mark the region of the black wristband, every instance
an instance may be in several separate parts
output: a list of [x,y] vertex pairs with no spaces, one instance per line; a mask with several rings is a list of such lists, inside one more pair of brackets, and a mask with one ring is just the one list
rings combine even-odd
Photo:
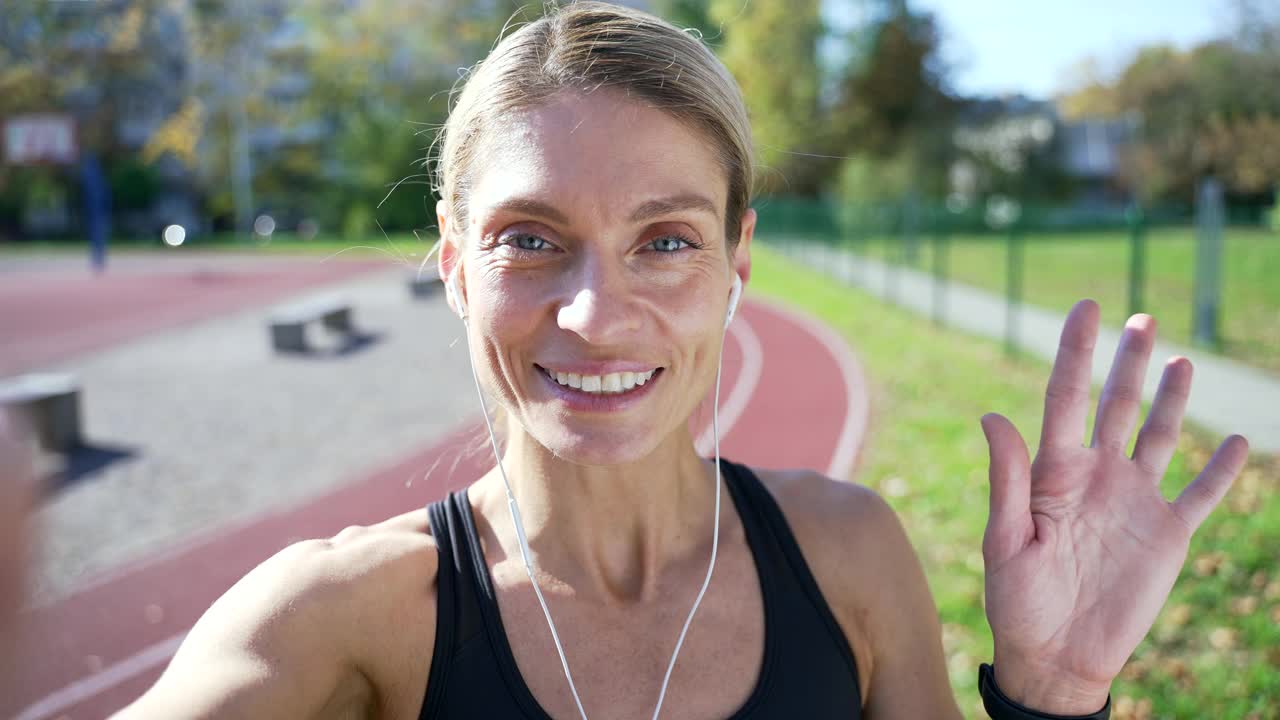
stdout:
[[994,720],[1108,720],[1111,708],[1110,694],[1103,708],[1096,712],[1088,715],[1067,716],[1044,713],[1029,709],[1007,697],[995,683],[993,665],[982,663],[979,669],[979,691],[988,715]]

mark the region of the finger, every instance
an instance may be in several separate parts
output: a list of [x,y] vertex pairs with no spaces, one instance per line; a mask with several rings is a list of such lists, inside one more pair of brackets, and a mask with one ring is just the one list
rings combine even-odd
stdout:
[[981,423],[988,442],[990,454],[989,479],[990,484],[989,517],[983,547],[988,566],[998,565],[1025,545],[1030,525],[1030,462],[1027,447],[1020,434],[1009,420],[998,414],[991,413],[983,416]]
[[1059,347],[1046,392],[1041,447],[1080,447],[1084,437],[1088,411],[1093,354],[1096,342],[1099,309],[1093,300],[1082,300],[1075,305],[1068,315],[1061,334]]
[[1107,380],[1101,393],[1091,446],[1125,452],[1140,413],[1142,388],[1155,336],[1155,321],[1150,315],[1139,314],[1131,317],[1126,324]]
[[1165,366],[1156,395],[1149,413],[1138,436],[1133,457],[1140,467],[1154,476],[1153,481],[1159,484],[1176,449],[1180,433],[1183,416],[1192,385],[1193,366],[1186,357],[1173,357]]
[[1173,510],[1193,533],[1225,495],[1248,459],[1248,443],[1242,436],[1234,435],[1224,440],[1197,478],[1184,489],[1173,504]]

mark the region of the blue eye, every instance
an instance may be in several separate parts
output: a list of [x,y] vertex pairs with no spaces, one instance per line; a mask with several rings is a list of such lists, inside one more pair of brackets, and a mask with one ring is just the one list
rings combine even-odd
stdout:
[[680,244],[693,248],[698,248],[702,246],[697,244],[686,238],[676,235],[669,235],[657,238],[651,243],[655,248],[659,249],[660,254],[674,254],[681,249]]
[[496,245],[508,245],[514,250],[521,253],[536,253],[548,247],[549,243],[544,239],[536,235],[529,233],[512,233],[500,237],[497,241]]

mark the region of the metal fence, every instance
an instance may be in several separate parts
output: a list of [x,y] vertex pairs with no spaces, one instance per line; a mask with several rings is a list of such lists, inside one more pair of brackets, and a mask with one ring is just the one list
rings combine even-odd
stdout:
[[[928,293],[928,311],[937,323],[949,324],[950,294],[960,287],[975,288],[1003,297],[1005,308],[1005,345],[1011,351],[1017,347],[1018,315],[1025,304],[1064,311],[1078,297],[1095,297],[1103,307],[1105,321],[1120,324],[1129,313],[1150,312],[1160,317],[1163,336],[1264,364],[1276,348],[1264,337],[1256,348],[1248,331],[1224,333],[1223,309],[1224,276],[1241,294],[1233,309],[1267,314],[1280,310],[1280,296],[1266,288],[1280,284],[1280,275],[1265,276],[1280,269],[1280,235],[1264,227],[1256,218],[1231,218],[1223,205],[1220,187],[1212,181],[1205,183],[1195,206],[1097,210],[1057,207],[1022,207],[1009,198],[995,198],[979,206],[938,205],[913,200],[875,205],[779,197],[759,200],[757,234],[763,241],[853,284],[878,288],[887,300],[922,302],[921,293]],[[1225,232],[1242,250],[1232,262],[1224,262]],[[1280,320],[1260,331],[1264,335],[1280,335]]]

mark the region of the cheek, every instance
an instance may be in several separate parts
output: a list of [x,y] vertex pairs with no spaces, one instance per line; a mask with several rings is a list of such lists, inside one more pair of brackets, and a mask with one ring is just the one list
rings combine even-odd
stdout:
[[672,323],[691,333],[702,335],[724,323],[715,321],[717,316],[722,319],[725,302],[716,299],[713,288],[718,285],[710,270],[699,269],[692,272],[688,270],[670,275],[672,280],[659,288],[657,301],[672,318]]

